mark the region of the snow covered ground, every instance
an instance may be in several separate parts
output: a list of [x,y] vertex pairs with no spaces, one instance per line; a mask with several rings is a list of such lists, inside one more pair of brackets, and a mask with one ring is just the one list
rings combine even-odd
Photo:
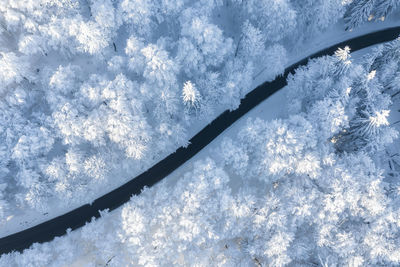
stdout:
[[[323,34],[315,37],[306,44],[291,52],[288,58],[288,66],[309,55],[324,48],[347,39],[367,33],[395,26],[400,26],[400,22],[399,17],[393,16],[383,22],[366,24],[351,32],[347,32],[343,31],[344,26],[342,21],[332,26]],[[247,114],[227,130],[193,158],[182,166],[172,174],[165,179],[174,184],[186,171],[190,169],[194,161],[205,157],[214,151],[219,145],[223,137],[235,135],[238,128],[242,127],[248,117],[260,117],[267,120],[286,116],[285,110],[281,109],[285,106],[285,94],[283,89],[272,96]],[[65,213],[85,203],[81,203],[73,206],[51,208],[46,212],[40,212],[33,210],[27,209],[20,213],[8,217],[6,223],[0,226],[0,237],[8,235],[17,232],[53,218]],[[267,80],[272,78],[263,76],[263,67],[259,65],[256,69],[260,70],[254,78],[252,89]],[[205,121],[200,121],[191,127],[189,136],[192,136],[205,126]],[[97,197],[102,195],[121,185],[122,184],[114,184],[110,187],[98,192]],[[126,181],[140,173],[133,173],[122,181]],[[366,51],[362,51],[354,53],[355,58]],[[392,115],[391,120],[395,122],[397,118]],[[217,112],[222,112],[222,109]]]

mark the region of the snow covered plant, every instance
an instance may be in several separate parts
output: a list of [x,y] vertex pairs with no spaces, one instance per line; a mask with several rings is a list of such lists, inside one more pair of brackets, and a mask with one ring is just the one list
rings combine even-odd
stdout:
[[188,81],[184,84],[182,92],[182,96],[185,106],[187,112],[189,113],[198,111],[200,109],[202,101],[201,96],[194,84],[193,84],[189,81]]
[[399,76],[400,57],[399,52],[399,40],[394,41],[377,47],[363,58],[359,64],[351,63],[351,56],[348,49],[339,49],[334,56],[321,58],[310,62],[307,67],[298,69],[295,75],[289,78],[288,90],[289,108],[293,113],[306,112],[310,122],[317,128],[320,138],[333,143],[338,152],[364,151],[380,162],[379,166],[386,170],[386,176],[399,177],[400,173],[400,157],[398,153],[400,142],[396,139],[400,128],[396,128],[396,122],[390,121],[390,112],[394,113],[394,119],[398,113],[399,97],[400,89],[396,82]]
[[379,20],[384,21],[386,17],[400,7],[400,2],[397,0],[349,0],[350,4],[344,16],[346,24],[346,28],[351,30],[363,23],[368,21],[375,20]]
[[370,73],[375,73],[376,77],[382,85],[381,89],[383,93],[390,95],[393,103],[400,103],[400,86],[399,82],[400,76],[400,37],[395,40],[378,46],[374,48],[372,52],[368,54],[364,57],[364,65]]
[[[392,103],[389,108],[393,111],[391,118],[387,119],[390,116],[386,116],[384,123],[389,123],[398,130],[400,130],[399,118],[400,112],[400,55],[400,38],[386,44],[377,46],[373,51],[364,57],[364,65],[370,73],[375,73],[377,79],[382,85],[380,89],[384,93],[389,95]],[[400,149],[400,142],[396,142],[395,146],[389,146],[386,151],[388,170],[389,174],[396,178],[400,176],[400,156],[398,152]],[[387,115],[387,113],[380,116],[382,119],[383,115]],[[380,122],[382,120],[376,120],[376,122]]]
[[352,63],[349,47],[337,51],[334,56],[327,56],[313,60],[306,66],[298,69],[295,74],[288,78],[288,85],[289,109],[294,115],[304,111],[317,130],[320,138],[333,143],[339,152],[348,151],[365,151],[372,154],[381,151],[397,137],[397,132],[389,125],[387,118],[389,114],[391,101],[389,95],[383,92],[381,82],[375,77],[376,71],[362,65]]
[[284,121],[280,120],[276,120],[266,123],[259,119],[251,120],[248,121],[246,127],[240,131],[239,135],[237,145],[232,145],[231,139],[225,139],[221,148],[224,160],[238,174],[245,174],[249,177],[257,177],[262,180],[271,180],[278,181],[280,178],[289,174],[306,174],[311,177],[315,177],[319,174],[320,166],[315,154],[316,146],[315,134],[310,123],[300,116],[294,116]]

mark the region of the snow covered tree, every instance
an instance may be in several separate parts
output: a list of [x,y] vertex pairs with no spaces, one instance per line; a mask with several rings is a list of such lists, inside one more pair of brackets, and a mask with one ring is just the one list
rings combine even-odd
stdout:
[[374,6],[376,1],[374,0],[361,0],[359,1],[355,1],[351,3],[351,5],[345,15],[346,27],[346,29],[350,29],[350,30],[358,26],[362,23],[373,18],[373,14],[372,14]]
[[[364,56],[362,60],[363,65],[373,78],[371,82],[380,84],[380,86],[376,88],[386,95],[385,103],[390,102],[385,106],[380,110],[371,111],[370,118],[371,129],[376,129],[377,123],[381,126],[377,128],[379,129],[383,128],[389,124],[398,131],[400,130],[397,126],[397,107],[400,102],[400,88],[398,84],[400,70],[399,66],[400,60],[400,43],[398,39],[394,40],[394,41],[375,47],[372,52]],[[380,158],[387,166],[388,176],[393,176],[397,177],[400,173],[399,164],[400,158],[397,152],[399,149],[399,142],[397,141],[392,145],[386,147],[386,154]],[[393,115],[388,114],[390,109],[391,111]],[[389,95],[391,99],[387,99]]]
[[[208,17],[200,17],[188,18],[188,21],[182,21],[182,29],[181,33],[184,38],[179,41],[178,54],[178,60],[183,62],[184,65],[186,65],[195,70],[204,70],[204,67],[212,66],[215,67],[220,65],[224,60],[227,57],[232,53],[232,38],[225,38],[221,29],[217,26],[209,22]],[[200,63],[200,68],[195,66]],[[201,66],[202,63],[206,66]]]
[[[96,22],[102,27],[111,31],[115,31],[121,25],[122,25],[122,18],[118,16],[117,10],[115,9],[113,5],[113,1],[109,0],[104,0],[96,1],[90,0],[90,12]],[[113,32],[114,36],[117,33]]]
[[400,38],[386,44],[377,46],[372,52],[364,57],[364,65],[370,73],[374,71],[379,82],[383,85],[382,92],[390,95],[393,102],[398,102],[400,99],[400,88],[397,82],[399,78],[400,66]]
[[296,11],[296,18],[297,24],[296,28],[299,29],[297,36],[302,39],[307,38],[320,32],[325,29],[334,24],[343,17],[345,10],[346,1],[340,0],[303,0],[301,1],[291,0],[291,5]]
[[398,134],[396,130],[390,127],[387,118],[390,112],[389,108],[390,102],[389,95],[382,94],[381,85],[375,78],[375,71],[368,73],[363,73],[355,83],[353,87],[351,88],[350,97],[358,98],[355,113],[349,122],[349,127],[345,129],[337,136],[333,137],[333,141],[339,149],[348,151],[352,149],[358,150],[361,149],[366,151],[370,150],[375,151],[382,151],[386,145],[391,144]]
[[155,1],[147,0],[143,1],[139,0],[123,0],[118,3],[118,8],[119,16],[123,18],[123,20],[126,24],[130,26],[129,30],[134,33],[147,37],[151,36],[152,31],[156,24],[156,11],[157,7]]
[[161,47],[156,46],[158,45],[151,44],[141,49],[141,52],[145,58],[145,67],[143,75],[147,80],[150,83],[160,88],[164,87],[168,88],[175,85],[176,81],[176,75],[180,67],[176,65],[169,56],[168,52]]
[[21,161],[22,162],[32,160],[36,158],[49,152],[52,147],[54,142],[54,138],[48,128],[42,127],[38,127],[35,125],[27,125],[24,127],[28,127],[26,134],[19,136],[18,140],[13,149],[11,158],[17,161]]
[[[290,113],[293,114],[304,112],[311,118],[310,120],[314,125],[322,139],[328,139],[345,127],[347,127],[349,118],[353,111],[353,105],[347,93],[350,93],[351,83],[346,77],[346,75],[338,75],[338,70],[343,70],[348,68],[347,56],[343,61],[336,57],[323,57],[316,60],[311,60],[307,66],[298,68],[295,75],[288,78],[288,89],[287,94],[289,102],[288,107]],[[317,122],[314,118],[318,118]],[[332,98],[328,97],[332,95]]]
[[192,77],[196,73],[202,73],[206,71],[207,67],[204,61],[204,57],[201,52],[197,48],[190,39],[183,37],[178,42],[178,49],[177,58],[178,62],[182,65],[184,71],[188,77]]
[[321,58],[310,62],[308,66],[297,70],[295,75],[290,77],[288,83],[290,103],[289,107],[294,113],[301,112],[307,112],[321,134],[321,138],[329,138],[339,151],[382,151],[385,145],[392,143],[397,134],[395,130],[390,127],[386,119],[389,110],[390,100],[386,94],[382,94],[381,85],[375,77],[375,71],[367,72],[361,65],[352,64],[349,53],[349,48],[337,50],[334,56]]
[[202,101],[201,96],[195,85],[190,81],[185,82],[185,83],[183,87],[182,94],[182,98],[185,105],[186,109],[189,114],[194,111],[194,112],[198,112],[201,107]]
[[367,21],[376,20],[385,20],[386,16],[395,10],[400,6],[398,1],[394,0],[353,0],[349,6],[344,16],[346,24],[346,29],[353,29],[363,23]]
[[376,239],[380,232],[379,227],[384,227],[386,233],[392,232],[386,227],[391,224],[389,219],[391,211],[387,205],[391,202],[386,196],[385,185],[382,180],[382,170],[376,168],[370,158],[362,153],[351,155],[346,155],[326,171],[320,184],[321,188],[328,193],[324,194],[323,207],[315,218],[317,229],[317,241],[319,245],[319,255],[324,255],[325,260],[333,260],[332,264],[350,264],[355,261],[364,265],[384,264],[394,265],[398,263],[398,246],[393,243],[393,236],[383,235],[378,239]]
[[111,36],[110,36],[112,32],[106,32],[101,26],[96,23],[92,22],[93,21],[86,22],[77,17],[73,21],[69,21],[70,25],[68,29],[69,34],[74,37],[77,43],[77,50],[80,52],[86,52],[90,54],[95,54],[100,53],[103,49],[111,44]]
[[257,119],[253,121],[248,121],[247,127],[239,133],[240,142],[244,147],[244,152],[253,159],[249,165],[246,174],[255,176],[262,180],[264,179],[268,180],[272,179],[276,181],[287,175],[294,173],[299,175],[306,174],[312,177],[318,176],[320,168],[319,160],[313,151],[316,147],[316,141],[311,124],[303,118],[299,116],[292,116],[287,122],[277,120],[267,123]]
[[252,25],[250,21],[246,20],[242,27],[242,35],[236,49],[235,57],[238,53],[245,57],[255,57],[262,56],[265,50],[265,45],[266,39],[262,32],[257,28]]
[[262,61],[266,62],[268,64],[263,68],[262,73],[264,77],[267,81],[273,80],[276,76],[281,75],[284,73],[286,67],[288,62],[288,58],[287,51],[284,46],[276,44],[277,45],[272,45],[267,48],[264,53],[262,57]]
[[0,80],[2,87],[0,93],[4,93],[3,91],[9,86],[13,83],[20,83],[23,79],[32,80],[32,75],[27,63],[24,57],[18,57],[15,53],[11,52],[7,53],[2,52],[0,55],[1,56],[0,61],[0,73],[1,71]]
[[220,155],[223,160],[224,164],[229,166],[233,171],[239,175],[243,175],[248,171],[249,157],[247,154],[246,148],[247,148],[244,144],[244,146],[235,145],[233,140],[229,138],[224,138],[221,145],[220,150]]
[[240,5],[243,5],[249,17],[251,22],[258,28],[263,30],[264,34],[268,41],[275,42],[280,40],[284,38],[289,35],[293,31],[296,26],[296,11],[292,7],[290,1],[284,0],[285,1],[267,0],[252,0],[248,1],[241,1]]
[[127,41],[126,45],[125,52],[129,57],[128,62],[128,68],[133,71],[139,75],[143,74],[145,63],[145,58],[141,51],[144,47],[144,42],[134,36],[131,36]]
[[113,82],[101,82],[99,86],[105,86],[98,91],[99,95],[96,95],[96,91],[92,91],[91,88],[82,87],[84,96],[97,104],[98,110],[93,110],[83,125],[88,127],[85,131],[84,137],[93,142],[98,142],[94,139],[100,138],[99,144],[103,144],[103,135],[107,133],[108,138],[113,142],[117,143],[121,148],[125,150],[127,156],[139,159],[142,157],[148,143],[151,138],[150,129],[143,115],[143,107],[135,90],[136,84],[129,80],[123,75],[118,75]]
[[234,58],[228,61],[225,66],[222,73],[224,75],[223,79],[224,82],[221,89],[224,98],[218,101],[231,110],[236,109],[239,105],[241,100],[250,89],[252,83],[252,79],[254,70],[254,65],[250,62],[246,62],[239,58]]
[[378,19],[382,20],[383,21],[389,14],[393,12],[400,6],[398,1],[392,0],[377,0],[376,3],[374,12],[374,16]]
[[4,192],[7,186],[7,184],[5,183],[1,183],[0,186],[0,218],[2,218],[1,220],[5,217],[6,211],[8,207],[8,204],[6,199],[5,201],[5,196]]

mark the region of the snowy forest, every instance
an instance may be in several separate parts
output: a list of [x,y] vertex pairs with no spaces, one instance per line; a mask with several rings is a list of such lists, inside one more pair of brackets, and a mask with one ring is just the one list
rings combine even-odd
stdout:
[[[300,55],[307,57],[302,51],[318,52],[315,39],[320,38],[333,46],[335,37],[374,31],[379,27],[400,26],[400,0],[38,0],[0,0],[0,234],[5,236],[47,220],[46,213],[55,217],[87,203],[129,181],[181,147],[186,147],[192,137],[224,111],[237,109],[242,99],[261,82],[275,80]],[[206,152],[195,158],[173,179],[166,178],[111,212],[104,210],[101,217],[50,242],[33,244],[28,250],[0,255],[0,266],[355,266],[400,266],[400,38],[353,53],[349,46],[338,48],[335,53],[310,60],[287,77],[287,85],[283,88],[285,103],[279,104],[282,116],[267,119],[246,115],[236,123],[238,131],[217,138]],[[19,224],[31,220],[32,224]]]

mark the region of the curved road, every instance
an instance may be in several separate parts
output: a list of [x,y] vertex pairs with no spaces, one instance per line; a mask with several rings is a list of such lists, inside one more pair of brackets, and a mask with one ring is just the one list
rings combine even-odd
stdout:
[[100,217],[99,211],[106,209],[113,210],[127,202],[133,194],[139,194],[145,186],[150,187],[167,176],[197,153],[237,120],[268,97],[285,86],[287,75],[294,72],[296,68],[307,63],[309,59],[328,54],[333,54],[338,47],[350,46],[353,52],[379,43],[390,41],[398,37],[400,33],[400,27],[394,27],[356,37],[334,45],[309,56],[285,69],[284,75],[277,77],[273,82],[267,82],[259,86],[245,96],[241,101],[239,108],[233,111],[225,111],[197,134],[190,141],[190,145],[185,148],[180,148],[174,153],[168,156],[146,171],[118,188],[97,199],[91,204],[87,204],[58,217],[25,230],[2,238],[0,240],[0,255],[4,253],[8,253],[12,251],[21,251],[29,247],[34,243],[38,242],[40,243],[50,241],[56,237],[64,235],[69,227],[73,230],[81,227],[93,217],[97,218]]

